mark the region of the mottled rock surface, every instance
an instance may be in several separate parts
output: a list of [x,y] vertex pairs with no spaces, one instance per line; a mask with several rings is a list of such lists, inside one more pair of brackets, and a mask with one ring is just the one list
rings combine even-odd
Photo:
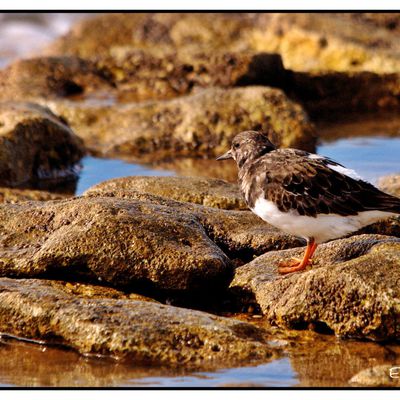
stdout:
[[128,47],[114,48],[108,56],[93,58],[99,69],[106,71],[117,90],[117,99],[124,101],[141,101],[151,99],[166,99],[184,95],[195,91],[200,88],[215,87],[231,87],[249,85],[259,85],[281,87],[285,87],[288,82],[290,73],[284,69],[281,57],[276,54],[245,52],[233,52],[225,51],[188,53],[176,50],[169,54],[158,54],[151,48],[146,50]]
[[[85,196],[94,197],[98,196],[137,200],[163,205],[172,208],[181,215],[188,214],[191,218],[195,217],[199,221],[206,231],[208,236],[233,259],[238,259],[244,261],[249,261],[256,255],[272,250],[294,247],[303,244],[303,240],[282,232],[268,224],[249,211],[223,210],[210,207],[204,207],[200,205],[174,201],[164,197],[152,195],[153,188],[146,193],[143,186],[140,192],[133,188],[128,188],[122,181],[116,181],[112,187],[98,185],[86,191]],[[165,190],[164,196],[168,195]]]
[[313,127],[303,109],[296,103],[289,100],[281,90],[257,86],[251,87],[228,89],[213,88],[205,89],[197,94],[178,98],[174,100],[110,106],[97,106],[85,103],[57,102],[48,102],[49,107],[57,113],[63,116],[82,139],[87,147],[103,155],[124,156],[152,162],[173,156],[217,156],[228,148],[234,135],[243,130],[263,130],[271,133],[271,138],[277,146],[301,148],[312,152],[315,148],[316,139]]
[[84,153],[81,142],[64,122],[48,109],[31,103],[4,102],[0,104],[0,185],[7,186],[15,186],[34,183],[45,179],[66,180],[76,178],[76,167]]
[[106,73],[91,62],[87,60],[80,59],[76,57],[36,57],[38,58],[26,59],[17,61],[6,68],[0,71],[0,98],[4,100],[18,100],[23,101],[30,100],[34,101],[38,98],[67,98],[75,96],[84,96],[97,91],[108,91],[112,90],[112,85]]
[[129,299],[76,296],[64,290],[64,286],[43,280],[17,280],[2,278],[0,282],[0,331],[27,338],[40,339],[63,344],[82,353],[96,353],[127,358],[136,364],[149,365],[165,365],[184,368],[206,368],[216,364],[220,367],[270,360],[278,351],[273,349],[267,344],[265,331],[248,324],[233,320],[215,316],[206,313],[143,301]]
[[382,387],[400,387],[400,382],[399,367],[395,368],[397,370],[396,377],[392,378],[390,375],[390,370],[395,366],[391,364],[385,364],[367,368],[359,372],[350,379],[349,382],[352,386],[359,386]]
[[302,273],[295,273],[282,277],[277,274],[277,265],[280,261],[293,257],[300,257],[304,249],[297,249],[268,253],[237,269],[231,287],[234,292],[253,297],[265,316],[271,323],[290,328],[314,327],[332,330],[337,335],[351,337],[381,339],[400,338],[399,318],[400,312],[400,295],[398,282],[400,278],[400,239],[391,237],[375,235],[362,235],[335,241],[319,246],[315,254],[313,268]]
[[[147,49],[151,48],[161,54],[165,54],[177,49],[189,52],[195,49],[216,51],[222,49],[230,51],[239,50],[265,51],[281,54],[286,68],[297,70],[368,71],[380,72],[398,72],[400,63],[400,46],[398,42],[399,30],[389,29],[385,18],[378,19],[364,16],[359,17],[360,13],[239,13],[230,14],[220,13],[181,13],[177,14],[157,13],[141,14],[116,14],[100,15],[79,23],[66,35],[55,42],[48,51],[52,54],[67,54],[90,57],[100,54],[107,55],[116,49],[126,47]],[[398,13],[391,17],[391,24],[397,23]]]
[[35,190],[25,189],[20,189],[0,187],[0,202],[9,203],[14,203],[24,201],[32,201],[30,200],[39,201],[58,200],[63,199],[70,196],[65,194],[57,193],[53,193],[46,191]]
[[184,202],[200,204],[209,207],[214,207],[224,209],[249,210],[236,184],[229,183],[220,179],[213,179],[189,177],[159,177],[137,176],[128,176],[130,177],[117,178],[102,182],[92,187],[85,192],[85,195],[94,195],[109,192],[113,192],[134,191],[156,195]]
[[164,289],[184,289],[188,290],[220,285],[228,279],[231,273],[230,261],[222,251],[210,240],[201,224],[190,215],[180,214],[172,208],[148,202],[107,198],[79,198],[75,199],[48,203],[34,202],[0,206],[0,214],[4,222],[0,230],[0,272],[2,276],[27,277],[34,277],[46,275],[64,276],[71,280],[76,280],[83,276],[93,281],[101,280],[116,286],[127,286],[135,283],[140,286],[151,285]]

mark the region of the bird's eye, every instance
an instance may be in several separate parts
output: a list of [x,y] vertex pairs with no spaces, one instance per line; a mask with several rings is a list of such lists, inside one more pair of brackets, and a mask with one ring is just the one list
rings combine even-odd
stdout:
[[239,148],[240,144],[239,146],[239,143],[234,143],[233,146],[235,149]]

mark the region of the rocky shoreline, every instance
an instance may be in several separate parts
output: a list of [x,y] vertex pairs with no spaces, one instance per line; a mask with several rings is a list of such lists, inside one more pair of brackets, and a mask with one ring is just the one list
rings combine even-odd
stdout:
[[[280,277],[275,267],[282,258],[300,255],[304,241],[281,232],[249,212],[235,184],[207,177],[207,160],[225,151],[236,132],[249,129],[266,130],[277,145],[315,151],[318,135],[313,121],[351,111],[398,111],[400,51],[397,40],[399,19],[377,18],[363,13],[331,16],[311,14],[138,14],[101,15],[81,22],[39,56],[15,62],[0,72],[0,332],[71,348],[82,354],[102,354],[142,365],[179,368],[191,371],[265,363],[278,358],[289,349],[293,330],[309,330],[346,338],[397,343],[400,338],[400,218],[395,218],[370,226],[350,237],[324,244],[317,250],[313,267],[304,273]],[[201,177],[127,177],[103,182],[90,188],[82,196],[38,190],[46,181],[71,182],[78,178],[81,159],[87,153],[161,164],[167,160],[199,159]],[[399,176],[390,176],[379,181],[382,189],[399,196]],[[351,371],[352,382],[362,384],[373,372]],[[260,317],[261,324],[229,316],[239,312]],[[277,328],[282,345],[272,345]]]

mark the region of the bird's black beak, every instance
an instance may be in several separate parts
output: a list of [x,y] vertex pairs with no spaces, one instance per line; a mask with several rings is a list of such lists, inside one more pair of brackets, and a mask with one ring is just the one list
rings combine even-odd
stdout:
[[217,161],[229,159],[233,158],[231,151],[230,149],[229,151],[228,151],[222,155],[215,159],[217,160]]

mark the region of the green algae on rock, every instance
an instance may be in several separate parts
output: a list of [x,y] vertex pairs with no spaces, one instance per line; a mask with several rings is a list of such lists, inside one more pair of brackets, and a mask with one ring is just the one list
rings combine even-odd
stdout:
[[103,155],[121,156],[143,161],[153,161],[162,160],[174,156],[216,156],[229,147],[232,137],[242,130],[251,129],[271,132],[271,138],[278,146],[299,148],[314,152],[316,139],[313,127],[300,105],[288,99],[281,90],[257,86],[228,89],[215,88],[205,89],[195,94],[171,100],[109,106],[98,106],[77,102],[55,101],[47,103],[50,108],[64,117],[83,140],[88,148]]
[[398,285],[400,261],[400,239],[391,237],[376,235],[362,235],[333,241],[318,247],[315,256],[315,264],[310,270],[303,273],[295,273],[282,277],[277,274],[277,265],[280,260],[301,255],[302,249],[295,249],[268,253],[237,269],[230,287],[239,296],[252,296],[261,309],[266,318],[273,324],[289,328],[324,327],[341,336],[360,338],[385,339],[398,339],[400,335],[399,317],[400,313],[400,294]]
[[83,354],[103,354],[127,359],[139,365],[163,365],[176,368],[196,368],[225,367],[249,363],[269,361],[279,353],[279,349],[273,349],[267,342],[267,332],[249,324],[197,311],[179,308],[146,301],[132,300],[124,298],[90,297],[77,296],[64,290],[64,285],[44,280],[17,280],[0,278],[0,331],[30,339],[41,339],[70,347]]
[[137,176],[128,176],[130,177],[117,178],[102,182],[92,187],[85,192],[84,195],[93,195],[116,191],[134,191],[156,195],[184,202],[200,204],[209,207],[214,207],[224,209],[249,210],[236,184],[229,183],[220,179],[213,179],[189,177],[159,177]]
[[4,102],[0,105],[0,185],[13,186],[36,183],[41,180],[47,180],[52,179],[61,181],[65,180],[76,179],[76,168],[84,152],[81,141],[64,122],[47,108],[32,103]]

